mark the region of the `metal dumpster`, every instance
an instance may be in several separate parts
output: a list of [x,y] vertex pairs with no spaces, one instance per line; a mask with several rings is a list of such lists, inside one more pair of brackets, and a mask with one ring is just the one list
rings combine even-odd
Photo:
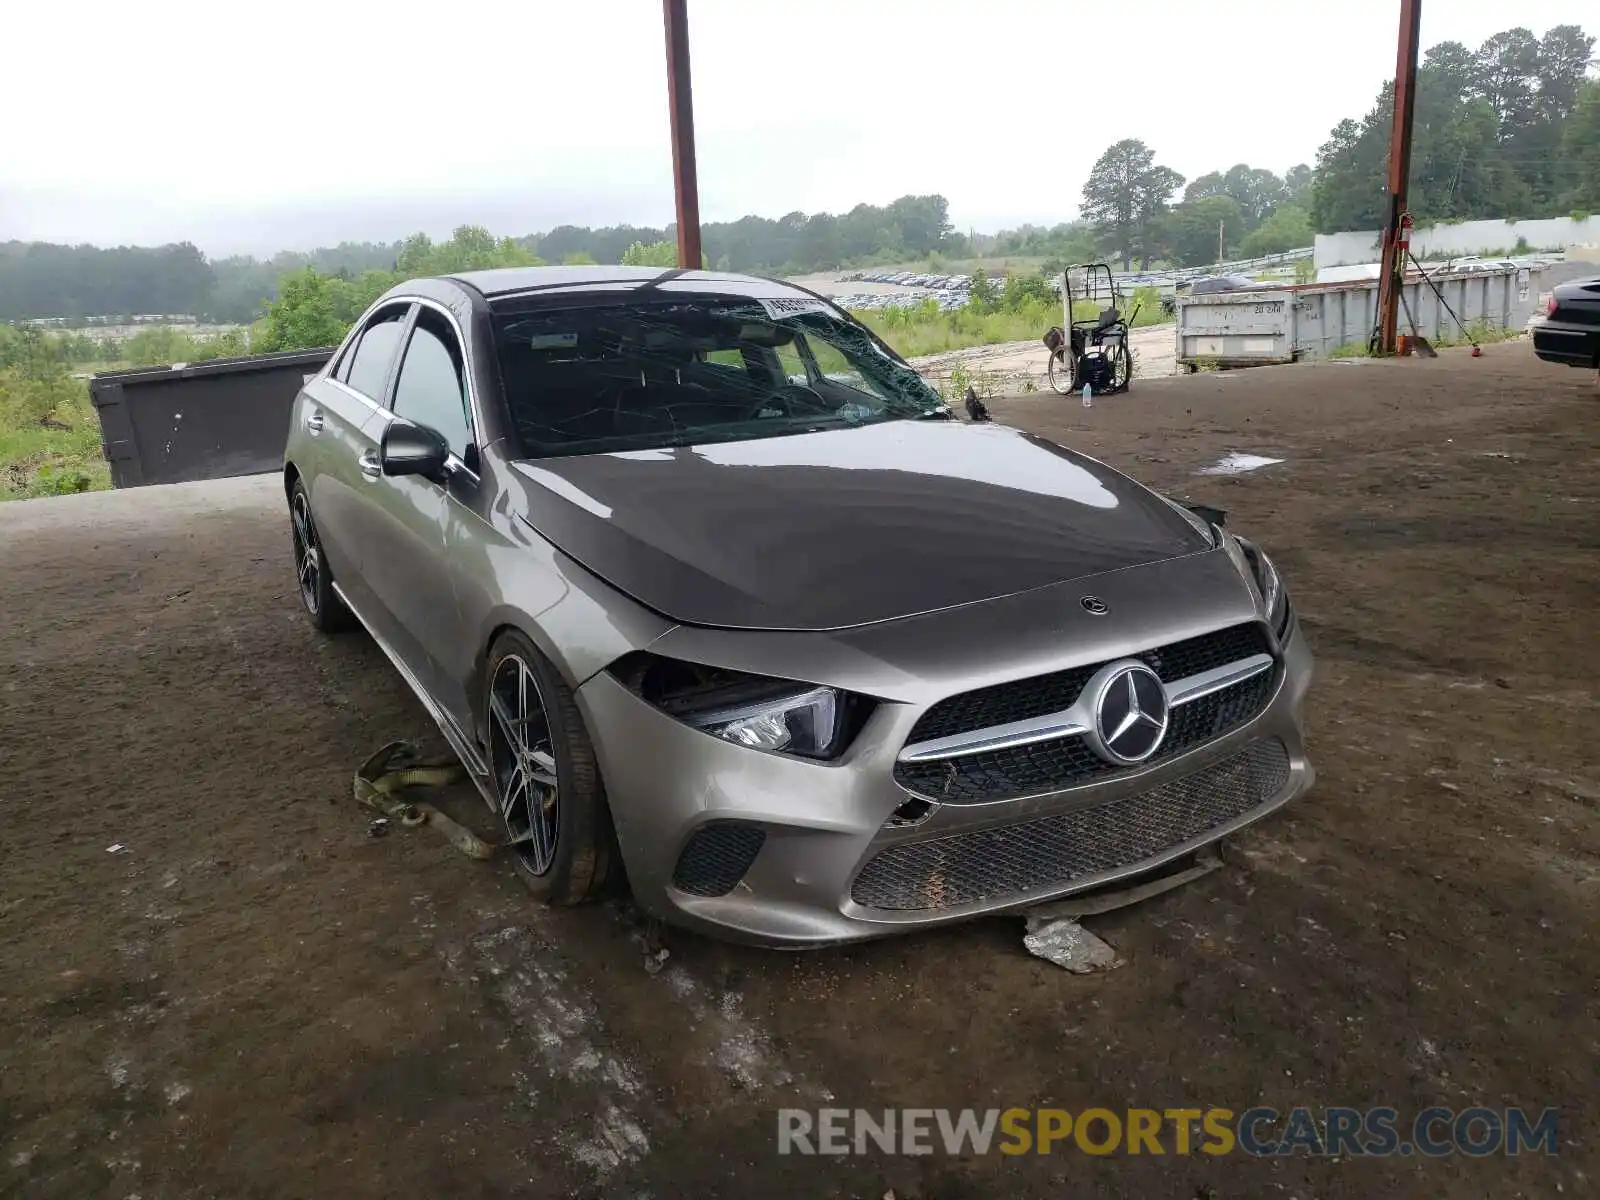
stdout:
[[98,374],[90,379],[90,390],[101,428],[103,449],[115,488],[190,481],[269,472],[281,469],[291,405],[306,376],[320,370],[334,351],[326,348]]
[[[1204,366],[1227,368],[1323,359],[1344,345],[1366,347],[1376,321],[1378,284],[1375,279],[1337,283],[1311,284],[1181,297],[1177,303],[1176,356],[1179,364],[1191,370]],[[1461,322],[1520,331],[1526,327],[1539,302],[1539,270],[1524,268],[1434,276],[1434,282]],[[1460,338],[1462,333],[1427,283],[1413,272],[1404,283],[1405,300],[1421,334],[1433,341]],[[1401,308],[1399,332],[1410,333],[1410,324]]]

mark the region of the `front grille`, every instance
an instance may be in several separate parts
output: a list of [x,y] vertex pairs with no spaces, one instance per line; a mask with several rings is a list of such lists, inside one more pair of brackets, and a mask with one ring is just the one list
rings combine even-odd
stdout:
[[[977,803],[1006,800],[1068,788],[1129,770],[1100,758],[1081,735],[940,760],[896,763],[894,779],[908,790],[945,803]],[[1171,710],[1169,729],[1156,753],[1142,766],[1160,762],[1229,733],[1256,717],[1271,699],[1277,681],[1277,672],[1269,671]]]
[[[919,742],[1061,711],[1075,703],[1085,684],[1103,663],[1094,664],[999,684],[952,696],[935,704],[916,722],[908,741]],[[1254,621],[1137,653],[1130,656],[1146,663],[1167,684],[1258,654],[1271,653],[1263,626]]]
[[737,822],[712,822],[698,829],[691,837],[681,853],[674,872],[673,885],[679,890],[692,895],[709,897],[726,895],[739,883],[764,844],[765,832],[761,827]]
[[1278,795],[1289,781],[1290,759],[1281,740],[1255,742],[1241,752],[1194,773],[1122,799],[1016,824],[886,847],[871,858],[855,880],[850,894],[855,903],[869,908],[900,911],[937,909],[1061,887],[1100,874],[1129,869],[1250,813]]

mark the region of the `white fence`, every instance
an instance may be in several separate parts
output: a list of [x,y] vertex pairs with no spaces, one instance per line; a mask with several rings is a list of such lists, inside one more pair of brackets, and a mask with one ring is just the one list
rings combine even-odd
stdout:
[[[1521,221],[1487,220],[1435,225],[1414,229],[1411,240],[1412,253],[1420,259],[1430,254],[1460,256],[1509,252],[1521,238],[1532,249],[1566,248],[1573,245],[1600,245],[1600,217],[1590,216],[1579,222],[1568,217]],[[1369,263],[1378,260],[1380,231],[1360,231],[1315,235],[1314,262],[1317,269]]]

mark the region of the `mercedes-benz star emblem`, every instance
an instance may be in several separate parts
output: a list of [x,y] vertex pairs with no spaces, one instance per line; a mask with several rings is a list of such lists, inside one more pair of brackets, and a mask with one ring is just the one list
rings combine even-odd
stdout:
[[1113,663],[1101,672],[1093,696],[1093,726],[1090,739],[1093,749],[1108,761],[1125,767],[1149,760],[1161,744],[1169,724],[1169,708],[1165,689],[1160,679],[1150,668],[1139,662]]
[[1108,605],[1099,597],[1091,595],[1086,595],[1081,598],[1080,603],[1084,610],[1091,615],[1105,615],[1109,609]]

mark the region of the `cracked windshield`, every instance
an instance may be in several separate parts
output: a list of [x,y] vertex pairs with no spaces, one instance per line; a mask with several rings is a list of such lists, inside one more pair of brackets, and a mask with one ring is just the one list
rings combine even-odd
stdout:
[[768,302],[682,301],[563,309],[502,316],[496,322],[497,348],[508,404],[519,440],[527,457],[547,457],[778,436],[901,419],[950,419],[937,393],[868,331],[822,303],[788,299]]

